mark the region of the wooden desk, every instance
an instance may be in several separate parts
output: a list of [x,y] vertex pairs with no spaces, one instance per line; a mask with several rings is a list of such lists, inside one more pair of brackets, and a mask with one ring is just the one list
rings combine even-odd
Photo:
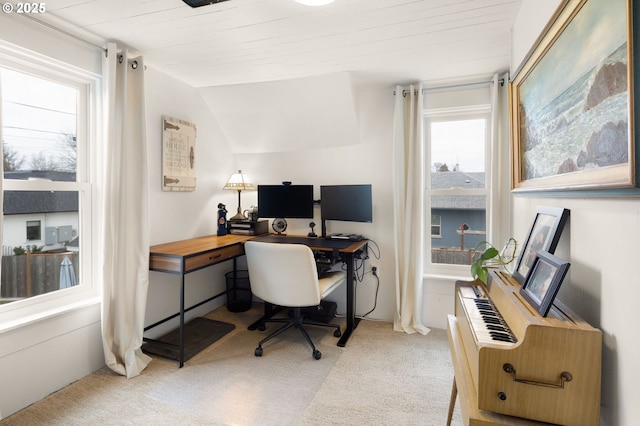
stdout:
[[181,368],[184,364],[184,316],[186,312],[226,293],[221,293],[186,309],[184,305],[185,299],[185,275],[192,272],[244,255],[244,242],[253,239],[265,241],[298,243],[305,244],[315,251],[335,252],[344,258],[347,268],[347,325],[337,346],[345,347],[347,341],[360,321],[355,316],[355,256],[366,249],[367,241],[326,240],[321,238],[312,238],[274,235],[260,236],[231,235],[219,236],[214,235],[150,246],[149,270],[180,275],[180,308],[178,313],[163,319],[145,328],[146,331],[178,316],[179,316],[179,363]]
[[231,235],[219,236],[213,235],[152,246],[150,249],[149,270],[180,275],[180,305],[179,312],[149,326],[144,329],[146,331],[178,316],[180,317],[179,324],[179,367],[184,366],[184,317],[186,312],[226,293],[219,294],[186,309],[185,308],[185,275],[192,272],[244,255],[243,243],[254,237],[239,235]]

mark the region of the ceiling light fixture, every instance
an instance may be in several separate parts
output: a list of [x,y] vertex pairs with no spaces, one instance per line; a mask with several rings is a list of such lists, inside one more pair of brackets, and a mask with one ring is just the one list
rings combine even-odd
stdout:
[[229,1],[227,0],[184,0],[182,1],[193,8],[201,7],[204,6],[214,4],[225,1]]
[[294,0],[298,3],[309,6],[323,6],[331,3],[335,0]]

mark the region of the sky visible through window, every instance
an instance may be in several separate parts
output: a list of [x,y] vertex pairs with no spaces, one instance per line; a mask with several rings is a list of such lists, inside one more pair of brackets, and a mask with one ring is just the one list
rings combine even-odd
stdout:
[[77,107],[78,94],[77,89],[20,72],[1,67],[0,79],[2,83],[2,119],[4,148],[15,153],[18,158],[24,160],[20,166],[21,171],[32,169],[34,158],[45,158],[50,162],[57,162],[68,153],[69,146],[64,142],[76,137]]
[[485,172],[485,151],[486,119],[471,119],[469,120],[439,121],[431,121],[431,161],[432,165],[439,163],[447,165],[449,171],[457,170],[464,172]]

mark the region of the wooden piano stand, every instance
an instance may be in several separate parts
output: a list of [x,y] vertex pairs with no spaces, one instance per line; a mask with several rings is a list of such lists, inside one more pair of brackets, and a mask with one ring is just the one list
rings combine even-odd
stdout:
[[[543,317],[519,294],[520,284],[508,274],[491,269],[487,285],[480,282],[456,282],[455,315],[448,316],[448,335],[454,375],[447,425],[450,423],[457,398],[465,425],[534,425],[551,424],[597,426],[600,421],[600,401],[602,338],[601,331],[592,327],[557,300],[547,317]],[[488,332],[493,315],[486,316],[488,303],[505,325],[513,340],[506,341],[494,338]],[[476,311],[478,305],[483,307]]]

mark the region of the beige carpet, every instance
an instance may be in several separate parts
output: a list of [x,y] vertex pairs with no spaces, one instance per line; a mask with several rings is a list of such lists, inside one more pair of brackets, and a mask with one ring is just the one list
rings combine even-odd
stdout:
[[[344,348],[337,347],[331,329],[309,327],[310,334],[323,355],[320,360],[314,360],[307,345],[295,329],[290,330],[265,346],[262,358],[254,357],[254,350],[259,340],[277,325],[271,323],[265,332],[247,330],[247,325],[259,317],[260,309],[256,307],[245,313],[230,313],[224,307],[212,312],[207,317],[236,324],[235,330],[192,358],[180,370],[176,362],[156,357],[141,376],[128,380],[104,368],[53,394],[0,422],[2,426],[21,425],[280,425],[445,425],[453,374],[445,330],[434,330],[426,336],[393,332],[391,323],[362,321]],[[463,424],[457,406],[453,425]]]

